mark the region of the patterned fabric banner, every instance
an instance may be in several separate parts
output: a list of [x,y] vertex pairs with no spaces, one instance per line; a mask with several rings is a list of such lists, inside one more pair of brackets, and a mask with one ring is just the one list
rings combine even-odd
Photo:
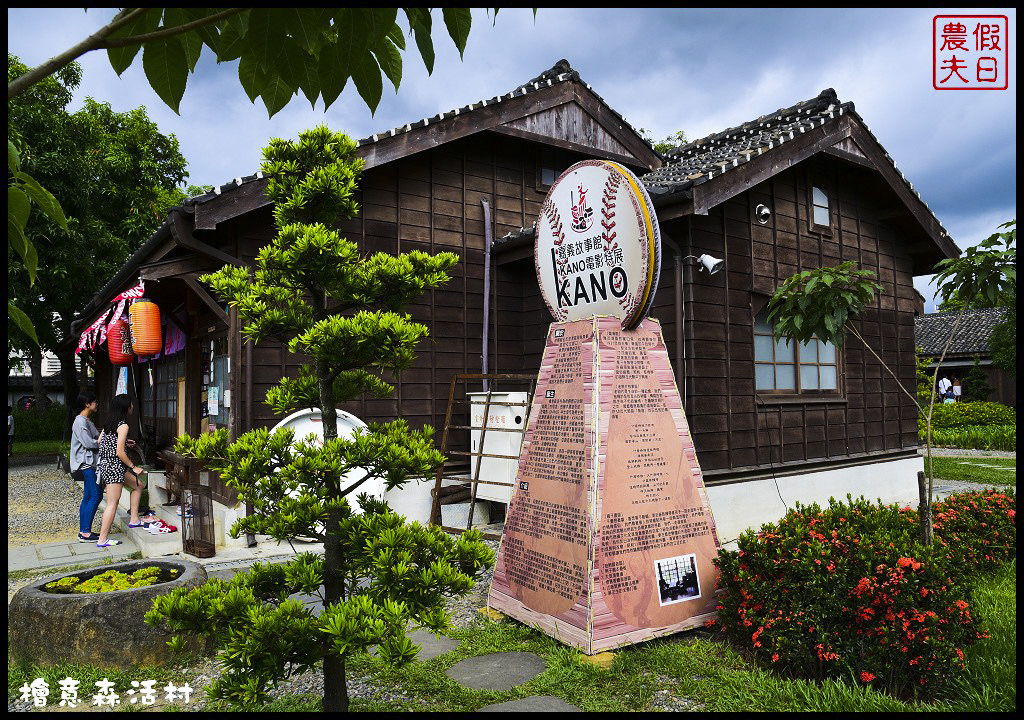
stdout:
[[81,336],[75,354],[79,354],[84,350],[93,350],[95,346],[100,345],[105,342],[108,334],[112,327],[122,315],[128,301],[143,297],[145,290],[144,282],[140,281],[138,285],[124,292],[113,298],[112,303],[117,303],[112,316],[109,316],[109,321],[105,322],[111,310],[104,311],[101,315]]

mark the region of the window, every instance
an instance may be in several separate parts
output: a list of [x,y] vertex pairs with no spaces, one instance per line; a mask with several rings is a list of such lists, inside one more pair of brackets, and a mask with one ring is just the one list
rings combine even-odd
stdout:
[[177,418],[177,379],[184,376],[184,352],[164,357],[148,363],[147,375],[152,379],[152,384],[147,393],[145,401],[146,416],[151,419],[156,418]]
[[820,187],[812,186],[812,224],[826,227],[830,227],[829,197]]
[[766,318],[766,313],[762,311],[754,320],[755,390],[785,393],[824,393],[833,394],[838,392],[838,355],[834,345],[815,339],[806,344],[799,344],[791,339],[781,338],[777,340],[772,336],[772,329]]
[[537,164],[536,184],[537,189],[546,191],[558,178],[572,162],[566,154],[560,151],[545,149],[538,155]]

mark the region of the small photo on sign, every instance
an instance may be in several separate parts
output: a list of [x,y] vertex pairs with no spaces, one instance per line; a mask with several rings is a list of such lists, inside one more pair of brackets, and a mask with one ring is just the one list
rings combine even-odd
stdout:
[[700,589],[696,566],[696,554],[688,554],[655,561],[655,572],[658,582],[660,594],[660,604],[663,606],[700,597]]

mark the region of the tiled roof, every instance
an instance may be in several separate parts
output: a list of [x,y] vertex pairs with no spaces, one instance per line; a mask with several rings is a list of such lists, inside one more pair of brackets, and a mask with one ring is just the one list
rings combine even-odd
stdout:
[[807,131],[818,128],[848,112],[854,112],[853,103],[840,103],[834,90],[828,88],[814,98],[760,117],[744,124],[692,142],[669,151],[666,165],[641,177],[650,193],[677,192],[705,182],[798,137]]
[[[852,102],[841,103],[834,90],[829,87],[814,98],[762,116],[757,119],[689,143],[668,152],[664,166],[639,177],[652,197],[677,193],[691,194],[692,188],[740,166],[797,138],[807,132],[839,120],[845,113],[856,117],[863,129],[877,142],[876,138],[857,113]],[[921,200],[920,196],[887,152],[885,156],[910,190]],[[948,238],[948,234],[936,218],[942,233]]]
[[[989,352],[989,338],[994,327],[1005,319],[1006,308],[967,310],[958,327],[955,338],[947,354],[968,354],[972,353],[985,354]],[[937,355],[941,354],[959,311],[950,311],[925,315],[915,318],[915,344],[922,349],[922,354]]]

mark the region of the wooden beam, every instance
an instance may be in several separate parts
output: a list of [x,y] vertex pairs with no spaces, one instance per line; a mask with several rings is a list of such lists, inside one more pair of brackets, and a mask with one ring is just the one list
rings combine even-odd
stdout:
[[196,239],[193,235],[184,218],[182,212],[173,212],[172,234],[176,242],[181,246],[227,264],[238,266],[245,265],[241,260],[207,244]]
[[539,112],[564,103],[572,98],[571,83],[563,82],[541,90],[509,98],[441,119],[432,121],[427,125],[387,137],[382,137],[376,142],[360,147],[357,152],[364,160],[366,170],[419,152],[502,125],[506,122]]
[[198,282],[193,276],[183,276],[182,278],[193,292],[225,325],[229,325],[229,318],[227,313],[206,290]]
[[265,190],[268,180],[264,179],[256,179],[229,190],[210,200],[195,205],[195,214],[194,231],[214,230],[219,223],[242,215],[262,207],[273,204],[266,195]]
[[687,196],[685,192],[678,192],[667,195],[654,197],[652,200],[659,222],[663,222],[694,214],[694,205],[693,198]]
[[836,147],[830,147],[823,150],[824,153],[859,166],[867,168],[872,170],[876,170],[875,166],[871,161],[864,157],[859,156]]
[[185,258],[150,263],[140,266],[140,275],[144,281],[171,278],[186,274],[194,274],[198,272],[214,271],[220,268],[220,264],[209,258],[193,255]]
[[641,165],[645,165],[649,171],[662,167],[664,163],[660,156],[628,126],[625,120],[618,116],[590,90],[578,83],[574,83],[574,96],[582,108],[611,135],[635,155]]
[[487,129],[487,131],[559,148],[589,156],[599,155],[606,159],[621,163],[634,168],[640,168],[637,158],[627,155],[623,155],[605,150],[572,142],[502,125]]

